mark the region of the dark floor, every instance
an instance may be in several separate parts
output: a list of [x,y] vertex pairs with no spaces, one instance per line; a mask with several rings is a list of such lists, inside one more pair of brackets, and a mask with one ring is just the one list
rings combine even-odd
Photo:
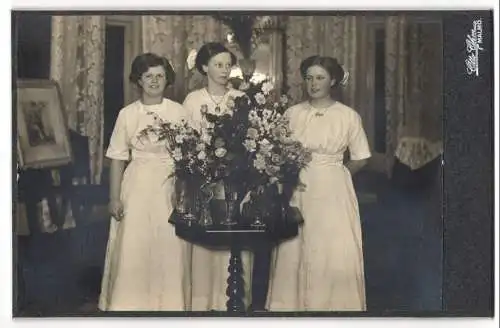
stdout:
[[[441,307],[442,252],[440,206],[440,194],[437,178],[428,189],[404,188],[396,185],[381,174],[367,173],[360,173],[356,178],[355,186],[360,196],[360,207],[363,224],[365,265],[368,311],[376,313],[391,311],[439,311]],[[43,316],[90,313],[95,312],[108,230],[108,220],[98,220],[84,224],[79,224],[77,228],[54,233],[27,237],[20,237],[18,246],[20,291],[18,316]],[[375,193],[377,200],[372,199]]]

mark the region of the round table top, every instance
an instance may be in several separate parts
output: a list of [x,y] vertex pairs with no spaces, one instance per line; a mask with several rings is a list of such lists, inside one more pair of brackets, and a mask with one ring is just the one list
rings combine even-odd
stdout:
[[176,234],[181,238],[194,244],[198,244],[206,247],[221,248],[226,249],[236,245],[243,248],[251,248],[261,243],[279,243],[280,241],[295,237],[298,233],[298,228],[299,224],[295,222],[289,223],[282,223],[273,227],[265,226],[253,226],[250,224],[243,224],[225,225],[218,223],[207,226],[200,225],[198,222],[183,219],[178,213],[174,212],[170,221],[176,228]]

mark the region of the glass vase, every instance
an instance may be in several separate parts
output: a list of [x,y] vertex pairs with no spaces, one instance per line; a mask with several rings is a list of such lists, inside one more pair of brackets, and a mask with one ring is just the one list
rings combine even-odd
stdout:
[[181,219],[190,223],[195,221],[198,213],[198,208],[197,203],[198,195],[197,188],[193,184],[193,183],[186,179],[176,179],[176,195],[175,210],[179,215]]
[[214,195],[214,194],[210,187],[206,186],[202,186],[200,189],[198,194],[199,198],[199,215],[200,213],[199,224],[206,227],[213,225],[213,221],[210,209],[210,203]]
[[232,184],[228,183],[224,183],[224,191],[225,197],[226,211],[225,216],[221,223],[223,225],[228,226],[232,226],[238,223],[234,219],[237,209],[238,194],[236,188]]
[[261,228],[266,226],[264,222],[263,223],[263,218],[269,216],[267,209],[268,206],[270,206],[269,202],[266,202],[266,197],[265,193],[266,191],[263,186],[259,186],[256,191],[253,195],[252,203],[254,219],[251,225],[252,227]]

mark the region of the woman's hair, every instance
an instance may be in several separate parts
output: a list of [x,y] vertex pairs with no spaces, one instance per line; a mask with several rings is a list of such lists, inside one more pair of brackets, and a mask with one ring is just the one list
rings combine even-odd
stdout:
[[167,59],[152,53],[145,53],[137,56],[134,60],[131,67],[131,72],[129,78],[130,81],[140,87],[138,82],[141,78],[144,73],[148,71],[150,67],[163,66],[165,73],[167,82],[166,83],[166,87],[174,83],[176,74],[173,68]]
[[300,72],[303,79],[305,79],[307,74],[308,69],[313,66],[320,66],[326,70],[329,74],[331,78],[335,80],[335,84],[332,86],[334,87],[338,86],[341,81],[343,80],[344,76],[344,71],[342,67],[335,58],[324,56],[326,57],[316,55],[307,58],[302,61],[300,65]]
[[237,60],[236,56],[230,51],[222,44],[217,42],[211,42],[203,45],[198,52],[195,61],[195,65],[197,69],[201,74],[206,75],[206,73],[203,69],[203,66],[206,66],[211,58],[221,53],[229,53],[231,57],[231,61],[232,65],[236,64]]

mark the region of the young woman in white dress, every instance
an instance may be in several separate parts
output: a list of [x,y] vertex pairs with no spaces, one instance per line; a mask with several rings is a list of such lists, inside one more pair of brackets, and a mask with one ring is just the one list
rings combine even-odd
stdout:
[[170,176],[174,169],[174,163],[165,146],[165,142],[156,140],[153,135],[148,138],[139,138],[139,132],[159,118],[176,123],[187,119],[185,110],[182,105],[163,97],[164,89],[175,81],[175,72],[166,59],[153,54],[148,53],[137,56],[131,66],[130,80],[140,88],[141,98],[120,110],[106,155],[111,161],[110,184],[110,202],[109,207],[112,217],[99,305],[101,311],[182,311],[190,309],[190,244],[177,237],[173,227],[168,221],[173,208],[174,182]]
[[[231,111],[231,101],[236,97],[244,95],[241,91],[228,87],[229,76],[232,68],[236,63],[236,56],[221,44],[213,42],[202,46],[196,56],[195,65],[198,71],[207,77],[207,86],[189,93],[185,99],[183,106],[190,114],[192,126],[199,130],[206,127],[207,123],[202,114],[202,108],[211,114],[222,115]],[[228,298],[226,294],[230,250],[211,249],[193,244],[192,263],[192,311],[225,311]],[[244,250],[241,255],[243,264],[245,287],[245,297],[244,302],[247,307],[250,302],[252,263],[252,253]],[[214,196],[217,199],[224,199],[224,191],[219,187]]]
[[[300,173],[300,180],[306,187],[295,190],[291,203],[300,209],[305,222],[296,238],[283,242],[275,248],[271,272],[271,277],[267,300],[267,309],[271,311],[364,311],[366,307],[361,225],[358,208],[358,204],[351,177],[365,165],[371,154],[360,116],[355,110],[339,102],[331,96],[333,89],[339,88],[345,72],[335,59],[328,57],[312,56],[301,62],[300,71],[305,83],[309,99],[288,109],[285,115],[289,116],[291,129],[296,138],[312,151],[312,162]],[[343,164],[344,154],[348,150],[351,158],[347,164]]]

